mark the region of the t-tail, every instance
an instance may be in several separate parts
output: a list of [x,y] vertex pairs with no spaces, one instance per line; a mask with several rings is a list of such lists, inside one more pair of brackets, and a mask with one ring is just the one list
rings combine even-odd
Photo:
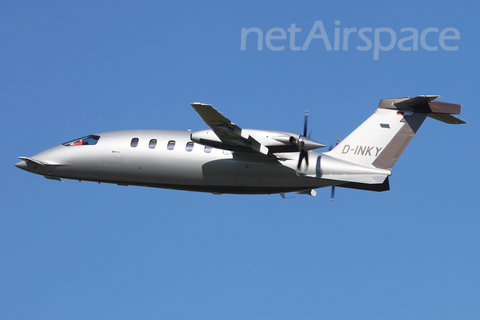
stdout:
[[[451,114],[460,114],[461,105],[435,101],[438,96],[431,96],[418,96],[413,98],[385,99],[381,100],[376,112],[333,149],[322,156],[320,170],[317,174],[323,178],[348,182],[338,186],[370,190],[383,191],[389,189],[387,177],[390,175],[390,171],[427,116],[449,124],[461,124],[466,123]],[[351,166],[349,175],[339,173]]]

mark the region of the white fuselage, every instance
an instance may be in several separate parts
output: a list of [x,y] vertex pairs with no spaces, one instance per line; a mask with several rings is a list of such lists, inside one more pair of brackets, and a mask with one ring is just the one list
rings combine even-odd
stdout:
[[[296,169],[298,152],[278,154],[271,158],[254,152],[241,152],[217,149],[191,142],[191,131],[165,130],[125,130],[97,134],[101,137],[95,145],[59,145],[31,157],[45,165],[38,165],[22,162],[17,165],[23,169],[49,177],[115,183],[121,185],[134,185],[218,193],[263,194],[298,191],[335,185],[339,182],[310,177],[317,175],[319,168],[318,153],[310,151],[310,166],[301,173],[305,175],[298,176]],[[130,144],[136,137],[139,143],[135,147]]]

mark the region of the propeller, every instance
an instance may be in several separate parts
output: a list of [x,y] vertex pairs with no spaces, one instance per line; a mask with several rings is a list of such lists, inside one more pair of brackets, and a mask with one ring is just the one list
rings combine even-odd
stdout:
[[297,166],[297,170],[300,170],[301,165],[303,160],[305,159],[305,162],[307,166],[309,165],[309,161],[308,152],[305,148],[305,137],[307,137],[308,114],[306,110],[305,114],[304,127],[303,136],[299,137],[298,142],[298,147],[300,152],[299,159]]

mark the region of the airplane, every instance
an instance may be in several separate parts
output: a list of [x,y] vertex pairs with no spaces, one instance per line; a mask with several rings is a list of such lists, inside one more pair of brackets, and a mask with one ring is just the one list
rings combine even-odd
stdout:
[[225,117],[209,104],[190,103],[210,129],[200,131],[160,130],[130,130],[114,131],[88,135],[56,146],[30,157],[20,157],[16,167],[52,180],[72,179],[82,181],[162,188],[223,194],[279,194],[283,197],[290,192],[315,196],[317,188],[332,187],[332,201],[335,186],[372,191],[385,191],[390,189],[389,180],[392,168],[425,119],[429,117],[450,124],[467,123],[451,114],[460,114],[461,105],[435,101],[440,96],[424,95],[411,98],[382,99],[375,113],[343,140],[337,140],[337,145],[326,152],[312,151],[327,146],[307,137],[307,113],[305,119],[303,135],[287,132],[241,128]]

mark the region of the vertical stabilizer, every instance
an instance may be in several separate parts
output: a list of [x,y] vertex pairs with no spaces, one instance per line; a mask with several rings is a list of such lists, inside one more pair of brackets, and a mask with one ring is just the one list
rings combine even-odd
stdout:
[[366,166],[372,166],[377,168],[390,170],[420,127],[427,116],[448,123],[457,124],[466,123],[450,114],[460,114],[460,105],[434,101],[439,96],[420,96],[412,98],[390,99],[382,99],[375,113],[327,154],[341,159]]

